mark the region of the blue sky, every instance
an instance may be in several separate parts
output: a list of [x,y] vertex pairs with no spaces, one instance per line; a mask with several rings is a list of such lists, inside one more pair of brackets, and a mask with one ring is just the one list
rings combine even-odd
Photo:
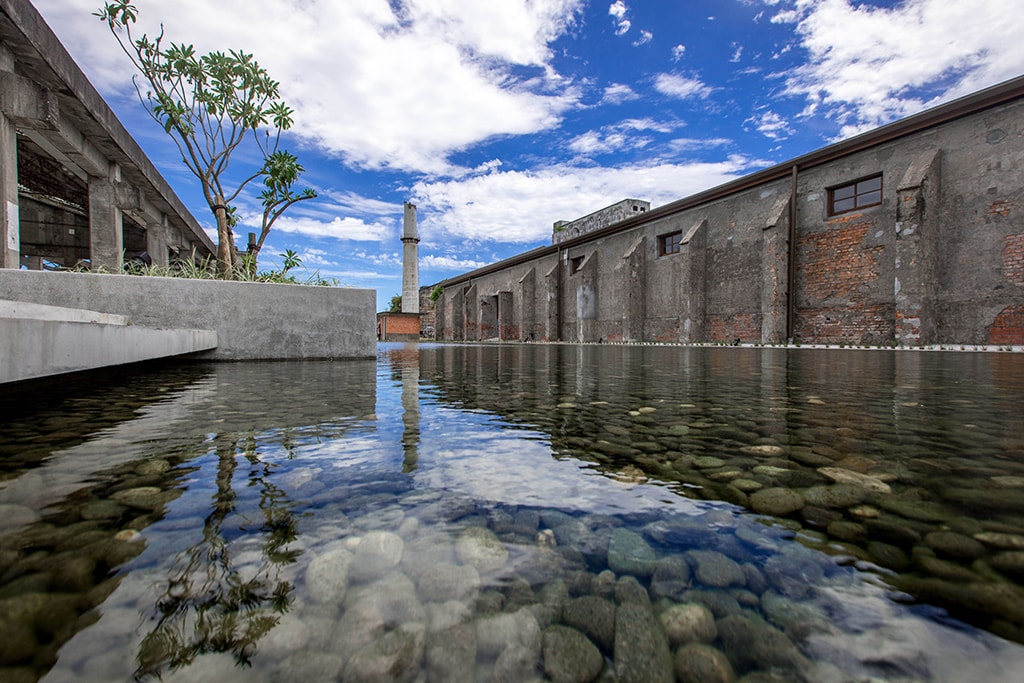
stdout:
[[[845,0],[210,0],[136,0],[142,26],[153,30],[162,21],[169,40],[194,43],[200,51],[234,48],[250,51],[281,85],[283,96],[297,114],[285,143],[307,169],[304,179],[321,197],[294,207],[272,232],[261,256],[262,266],[273,266],[286,248],[301,254],[308,275],[314,270],[345,285],[377,289],[379,310],[400,290],[402,201],[412,200],[419,208],[420,284],[429,284],[547,243],[555,220],[571,220],[628,197],[647,199],[655,207],[1024,73],[1024,17],[1017,0],[915,0],[852,3]],[[214,225],[197,187],[165,133],[142,111],[131,84],[129,64],[103,23],[91,15],[100,0],[33,0],[36,7],[203,226]],[[259,205],[251,196],[240,201],[242,242]]]

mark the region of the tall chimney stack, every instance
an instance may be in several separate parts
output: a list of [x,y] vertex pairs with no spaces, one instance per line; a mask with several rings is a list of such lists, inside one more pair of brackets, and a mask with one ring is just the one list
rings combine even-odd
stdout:
[[402,313],[419,313],[418,257],[418,247],[419,239],[417,234],[416,211],[416,206],[409,202],[404,202],[403,243],[403,268]]

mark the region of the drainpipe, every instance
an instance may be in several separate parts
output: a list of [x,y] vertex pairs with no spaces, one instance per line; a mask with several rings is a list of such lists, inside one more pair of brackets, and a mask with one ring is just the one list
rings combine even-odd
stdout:
[[796,304],[795,300],[796,284],[796,251],[797,213],[797,192],[798,168],[795,164],[791,170],[791,187],[789,203],[787,274],[786,297],[786,340],[792,343],[794,334]]

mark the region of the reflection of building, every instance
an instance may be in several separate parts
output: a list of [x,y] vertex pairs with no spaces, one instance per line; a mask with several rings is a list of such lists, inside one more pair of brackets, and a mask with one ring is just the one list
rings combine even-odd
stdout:
[[403,284],[401,312],[383,312],[378,314],[377,332],[380,341],[418,341],[421,335],[420,320],[420,296],[418,284],[418,238],[416,218],[416,206],[406,201],[404,205],[403,236]]
[[664,206],[644,211],[641,202],[627,200],[572,223],[557,223],[552,244],[424,288],[443,290],[434,310],[436,338],[446,340],[510,339],[514,340],[744,342],[893,343],[1024,344],[1024,228],[1018,216],[1024,205],[1024,81],[1022,77]]
[[39,269],[49,266],[73,266],[81,262],[119,272],[125,255],[130,258],[146,251],[154,264],[167,265],[170,261],[213,255],[214,245],[84,75],[28,0],[0,0],[0,233],[0,267]]

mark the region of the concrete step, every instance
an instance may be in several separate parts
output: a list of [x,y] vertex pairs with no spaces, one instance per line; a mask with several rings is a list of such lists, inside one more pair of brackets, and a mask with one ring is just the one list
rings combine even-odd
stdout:
[[153,329],[133,326],[127,316],[52,306],[0,300],[0,384],[207,351],[218,347],[217,331],[190,329]]

